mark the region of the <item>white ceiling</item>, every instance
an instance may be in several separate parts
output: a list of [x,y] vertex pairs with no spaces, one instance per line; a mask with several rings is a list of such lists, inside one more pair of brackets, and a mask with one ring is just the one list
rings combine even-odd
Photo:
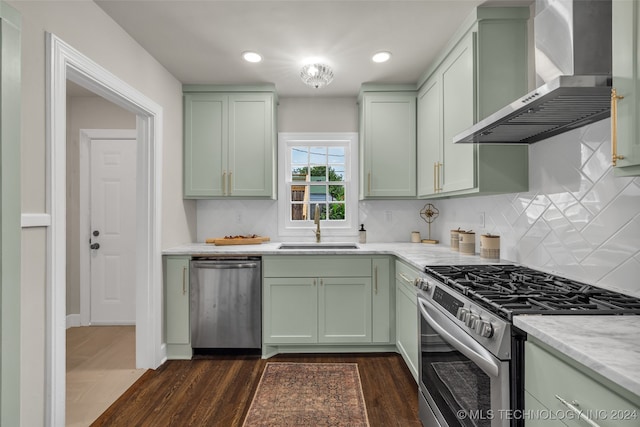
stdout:
[[[390,83],[416,83],[448,40],[475,6],[482,4],[483,0],[395,0],[391,1],[345,0],[294,0],[280,1],[258,0],[198,0],[95,0],[97,4],[182,83],[201,84],[237,84],[274,83],[280,97],[314,96],[356,96],[363,82]],[[325,88],[315,89],[304,85],[299,78],[300,69],[308,57],[321,57],[334,69],[335,80]],[[261,63],[252,64],[242,61],[241,53],[249,50],[259,52],[265,58]],[[372,63],[371,56],[379,50],[390,50],[393,56],[389,62],[382,64]],[[492,0],[491,5],[520,3],[529,4],[532,0]]]

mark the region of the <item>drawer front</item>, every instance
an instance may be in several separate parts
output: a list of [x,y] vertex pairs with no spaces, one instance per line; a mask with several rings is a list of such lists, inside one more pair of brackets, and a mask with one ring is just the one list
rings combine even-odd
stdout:
[[423,276],[417,269],[413,268],[402,262],[396,260],[396,280],[401,283],[410,287],[414,288],[414,282],[415,278]]
[[597,380],[585,371],[557,357],[538,345],[529,341],[525,343],[525,390],[551,412],[563,417],[562,421],[569,426],[583,426],[588,425],[558,399],[556,395],[582,411],[600,426],[640,426],[640,407],[632,396],[623,396]]
[[335,256],[313,255],[302,255],[300,256],[276,256],[263,258],[263,267],[264,277],[371,277],[372,266],[370,257],[356,256]]

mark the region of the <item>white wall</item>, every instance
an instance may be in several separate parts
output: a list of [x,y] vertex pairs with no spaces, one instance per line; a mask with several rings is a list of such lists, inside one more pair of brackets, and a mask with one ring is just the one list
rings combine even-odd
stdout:
[[136,115],[97,96],[67,96],[67,273],[66,314],[80,314],[80,266],[79,262],[80,254],[80,178],[79,174],[80,164],[80,154],[79,135],[80,129],[136,129]]
[[[195,202],[182,200],[182,99],[181,84],[127,34],[91,0],[75,1],[14,1],[9,3],[22,15],[22,140],[21,148],[22,164],[21,188],[23,213],[45,213],[45,31],[51,32],[163,107],[163,120],[162,247],[166,248],[195,239]],[[38,426],[44,423],[45,291],[45,259],[46,229],[23,229],[22,237],[21,324],[21,423],[25,426]]]

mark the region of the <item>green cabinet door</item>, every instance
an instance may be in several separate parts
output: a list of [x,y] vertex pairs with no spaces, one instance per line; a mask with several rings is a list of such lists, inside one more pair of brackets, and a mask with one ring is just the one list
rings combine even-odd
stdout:
[[361,198],[412,198],[416,196],[416,95],[414,90],[407,92],[364,92],[361,98]]
[[351,277],[344,278],[329,277],[318,279],[318,343],[364,343],[371,342],[372,325],[371,316],[371,278]]
[[226,194],[228,129],[228,98],[225,94],[213,93],[185,93],[184,98],[184,196],[193,198],[219,196]]
[[393,296],[393,263],[390,257],[372,257],[372,342],[377,343],[393,343],[395,340],[395,302]]
[[478,8],[469,16],[432,67],[427,71],[419,84],[417,120],[418,182],[418,197],[425,198],[448,197],[528,191],[528,147],[523,145],[453,144],[453,137],[527,92],[527,28],[528,8],[515,7],[511,8]]
[[184,104],[184,198],[225,198],[230,197],[253,198],[276,198],[276,176],[275,93],[271,91],[252,92],[236,88],[237,92],[222,92],[219,87],[185,85]]
[[318,298],[317,293],[318,279],[312,278],[263,278],[263,342],[267,344],[283,344],[292,343],[296,344],[313,343],[318,342]]
[[396,328],[397,332],[396,341],[396,345],[398,349],[414,378],[418,383],[419,355],[418,319],[417,298],[417,292],[413,284],[413,278],[420,276],[418,272],[399,262],[396,262],[396,279],[395,283],[396,291]]
[[237,197],[257,197],[262,196],[269,197],[274,194],[274,184],[273,173],[275,161],[275,154],[274,145],[275,141],[273,117],[274,99],[273,94],[265,93],[229,95],[229,137],[228,160],[228,196]]
[[438,171],[442,192],[452,192],[474,188],[476,171],[475,145],[469,144],[453,144],[453,137],[474,124],[475,110],[474,99],[475,84],[474,73],[474,44],[475,33],[470,33],[450,55],[448,60],[444,63],[441,76],[443,92],[443,152],[441,165]]
[[418,197],[424,197],[434,195],[440,191],[439,178],[439,171],[442,165],[441,161],[442,157],[442,99],[440,75],[435,75],[424,84],[418,95],[417,106],[417,157],[418,161],[417,182]]
[[171,359],[187,359],[191,357],[190,337],[189,280],[189,257],[166,256],[163,258],[164,264],[164,284],[165,306],[165,333],[167,348],[167,356]]
[[613,50],[612,55],[612,62],[613,85],[618,95],[624,98],[617,100],[617,127],[612,120],[613,132],[617,138],[617,149],[615,155],[623,157],[615,160],[614,172],[618,176],[640,176],[640,72],[639,68],[640,54],[640,5],[637,1],[625,0],[617,0],[612,3],[613,24],[612,35]]

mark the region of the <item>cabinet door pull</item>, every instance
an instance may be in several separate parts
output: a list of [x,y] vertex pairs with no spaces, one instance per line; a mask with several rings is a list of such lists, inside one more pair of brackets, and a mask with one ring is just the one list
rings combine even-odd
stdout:
[[222,179],[223,181],[222,186],[222,190],[223,196],[226,195],[226,171],[223,171]]
[[433,169],[433,179],[434,193],[438,192],[437,191],[437,176],[438,162],[434,162]]
[[617,101],[625,98],[624,96],[618,95],[616,89],[612,87],[611,92],[611,117],[612,139],[611,137],[612,145],[612,166],[616,167],[618,159],[619,160],[625,159],[623,155],[618,155],[617,150]]
[[313,279],[313,286],[316,286],[316,279]]
[[442,190],[441,184],[440,180],[443,163],[439,162],[437,162],[437,192],[441,192]]
[[570,403],[561,397],[555,394],[555,398],[559,400],[566,407],[573,412],[582,420],[589,425],[593,427],[600,427],[600,425],[588,417],[582,410],[576,406],[580,406],[574,401]]
[[371,195],[371,172],[368,172],[368,186],[367,195]]
[[407,277],[407,276],[402,273],[400,273],[400,277],[409,284],[413,285],[413,281]]
[[186,293],[186,276],[187,266],[183,267],[182,282],[182,292],[184,296]]
[[320,279],[320,286],[323,286],[323,279]]
[[374,294],[377,295],[378,291],[378,270],[377,266],[374,266]]
[[228,182],[228,195],[231,195],[232,193],[232,171],[229,171]]

